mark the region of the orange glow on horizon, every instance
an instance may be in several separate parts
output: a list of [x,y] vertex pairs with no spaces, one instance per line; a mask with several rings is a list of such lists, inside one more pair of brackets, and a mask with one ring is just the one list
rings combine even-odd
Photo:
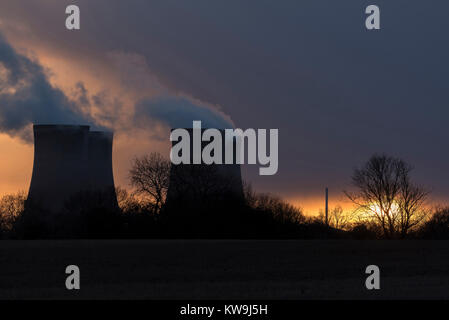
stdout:
[[16,193],[19,191],[23,191],[28,192],[29,182],[31,177],[33,162],[33,146],[22,142],[16,138],[12,138],[5,134],[0,134],[0,150],[2,150],[2,154],[0,157],[0,196],[5,194]]

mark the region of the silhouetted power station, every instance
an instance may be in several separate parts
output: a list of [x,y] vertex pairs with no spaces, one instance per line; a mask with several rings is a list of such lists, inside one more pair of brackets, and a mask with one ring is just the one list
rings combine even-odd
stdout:
[[108,206],[117,207],[117,202],[114,185],[112,162],[113,132],[90,131],[90,126],[68,125],[33,125],[35,143],[33,172],[28,196],[28,200],[46,210],[57,211],[63,208],[66,201],[79,194],[87,192],[101,193],[109,197]]
[[[228,199],[244,199],[243,187],[240,164],[235,164],[236,152],[236,145],[235,140],[232,141],[234,153],[234,164],[225,164],[225,152],[226,146],[224,142],[222,145],[222,164],[193,164],[193,129],[186,129],[190,135],[190,164],[180,164],[171,166],[169,187],[167,195],[167,205],[180,204],[187,202],[195,202],[200,205],[208,201]],[[225,130],[220,130],[222,137],[222,141],[225,141]],[[201,150],[210,142],[202,142]],[[179,142],[173,141],[172,145],[175,145]],[[203,132],[207,129],[202,129]]]

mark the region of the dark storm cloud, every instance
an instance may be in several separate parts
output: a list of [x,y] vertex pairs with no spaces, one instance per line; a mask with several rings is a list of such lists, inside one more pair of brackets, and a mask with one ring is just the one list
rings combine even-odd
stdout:
[[31,137],[27,127],[30,123],[39,124],[47,123],[56,124],[71,124],[88,123],[87,117],[79,113],[77,105],[68,99],[62,91],[54,87],[50,84],[46,74],[42,67],[37,63],[24,56],[17,53],[0,34],[0,132],[6,133],[12,136],[20,136],[24,141],[31,142]]
[[280,165],[278,175],[268,178],[249,173],[249,177],[259,188],[293,194],[318,194],[328,185],[332,191],[343,189],[353,168],[376,152],[386,152],[403,158],[414,165],[419,181],[431,187],[440,195],[449,194],[449,150],[447,146],[449,108],[449,44],[446,40],[449,28],[448,1],[376,1],[381,9],[381,31],[367,31],[364,26],[364,9],[372,2],[319,0],[299,1],[212,1],[208,0],[190,1],[159,0],[151,1],[95,1],[79,0],[82,17],[80,32],[69,33],[63,27],[64,4],[59,1],[43,3],[41,10],[25,11],[24,6],[5,1],[0,11],[11,10],[9,16],[27,24],[48,45],[70,54],[85,55],[94,58],[115,50],[137,53],[146,57],[148,65],[164,85],[174,92],[185,93],[197,99],[221,106],[224,112],[232,117],[237,127],[266,128],[279,128]]

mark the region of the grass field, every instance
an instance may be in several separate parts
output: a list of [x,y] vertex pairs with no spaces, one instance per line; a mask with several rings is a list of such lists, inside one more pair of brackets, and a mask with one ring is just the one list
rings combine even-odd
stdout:
[[[71,240],[67,241],[0,241],[0,299],[413,299],[418,298],[449,299],[449,241],[315,241],[197,240]],[[81,272],[81,291],[68,291],[65,287],[65,267],[71,264],[79,265]],[[381,272],[381,290],[369,291],[365,288],[365,267],[371,264],[379,265]]]

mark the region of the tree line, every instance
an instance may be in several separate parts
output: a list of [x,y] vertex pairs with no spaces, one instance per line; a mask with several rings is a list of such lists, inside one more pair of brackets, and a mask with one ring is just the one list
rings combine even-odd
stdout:
[[[430,209],[427,203],[429,193],[424,187],[413,182],[411,175],[413,168],[403,160],[385,155],[374,155],[361,167],[355,169],[351,178],[353,190],[343,192],[354,205],[354,210],[343,210],[340,205],[330,209],[327,225],[322,210],[317,217],[306,216],[301,208],[296,207],[271,194],[254,193],[250,185],[245,184],[242,198],[227,193],[227,183],[233,182],[219,177],[217,170],[212,165],[198,170],[194,165],[177,178],[169,161],[156,152],[133,160],[128,176],[132,192],[122,188],[115,189],[119,206],[114,209],[104,203],[109,200],[101,194],[88,192],[78,194],[68,201],[62,211],[54,215],[28,203],[24,192],[0,198],[0,238],[28,239],[33,238],[333,238],[356,239],[403,239],[408,238],[449,239],[449,207],[439,207]],[[188,195],[170,203],[166,200],[172,179],[180,179],[176,184],[180,187],[179,194]],[[194,176],[195,184],[190,184],[185,174]]]

